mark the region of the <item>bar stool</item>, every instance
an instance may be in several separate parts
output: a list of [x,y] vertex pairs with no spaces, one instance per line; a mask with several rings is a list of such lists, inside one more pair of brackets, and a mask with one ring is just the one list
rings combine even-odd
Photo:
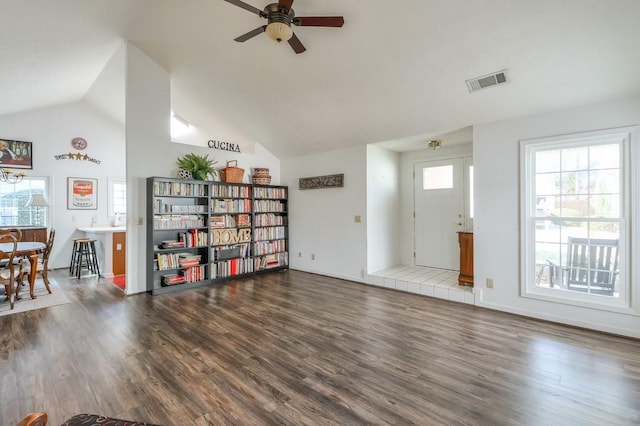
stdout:
[[79,279],[81,276],[82,269],[87,269],[92,274],[96,274],[101,277],[98,261],[96,253],[95,242],[96,241],[88,238],[75,238],[74,243],[70,268],[70,272]]

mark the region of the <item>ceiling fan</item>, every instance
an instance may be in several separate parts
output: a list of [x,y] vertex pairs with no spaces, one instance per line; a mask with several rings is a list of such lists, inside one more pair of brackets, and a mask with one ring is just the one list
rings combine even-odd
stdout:
[[268,20],[268,24],[261,26],[234,39],[236,42],[244,42],[264,32],[271,38],[279,42],[283,41],[287,41],[297,55],[307,50],[294,33],[291,27],[291,23],[298,26],[335,27],[342,27],[344,23],[344,18],[340,16],[308,17],[296,17],[294,11],[291,7],[294,0],[280,0],[276,3],[268,4],[263,11],[240,0],[224,0],[230,3],[242,8]]

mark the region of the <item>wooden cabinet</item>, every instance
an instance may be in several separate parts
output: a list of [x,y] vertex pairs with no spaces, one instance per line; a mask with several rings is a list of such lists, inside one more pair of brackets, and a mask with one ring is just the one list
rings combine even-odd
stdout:
[[124,275],[126,272],[126,232],[114,232],[112,240],[112,248],[113,270],[113,275]]
[[41,227],[20,227],[22,234],[22,241],[27,242],[38,242],[47,243],[47,228]]
[[473,275],[474,271],[473,248],[473,232],[458,232],[458,240],[460,248],[460,270],[458,279],[459,285],[464,285],[473,286],[474,279]]

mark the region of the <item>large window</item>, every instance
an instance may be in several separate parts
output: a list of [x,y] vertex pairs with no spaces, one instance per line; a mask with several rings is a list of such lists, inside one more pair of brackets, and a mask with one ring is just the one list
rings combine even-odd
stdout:
[[28,207],[26,206],[30,199],[32,194],[42,194],[48,201],[48,182],[46,178],[30,177],[25,177],[20,183],[12,184],[0,182],[0,227],[15,226],[47,226],[48,222],[49,207]]
[[613,131],[597,132],[554,138],[531,140],[522,142],[523,236],[523,291],[525,295],[586,306],[602,307],[606,309],[626,309],[631,307],[627,263],[630,239],[629,227],[631,190],[629,176],[629,161],[631,129],[618,129]]

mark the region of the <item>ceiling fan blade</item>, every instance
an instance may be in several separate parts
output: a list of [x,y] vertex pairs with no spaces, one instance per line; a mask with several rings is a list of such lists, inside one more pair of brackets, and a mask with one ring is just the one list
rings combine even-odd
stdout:
[[293,24],[300,26],[310,26],[333,27],[342,27],[344,23],[344,18],[341,16],[330,16],[328,17],[297,17],[293,19]]
[[307,50],[294,33],[290,39],[288,41],[289,44],[295,52],[297,54],[302,53]]
[[264,32],[266,28],[266,24],[262,26],[248,32],[247,33],[235,38],[234,40],[238,42],[243,42],[248,40]]
[[248,11],[256,14],[266,19],[267,15],[264,11],[263,11],[240,0],[224,0],[232,4],[244,9]]
[[278,3],[278,9],[285,9],[287,13],[289,12],[292,6],[292,4],[294,0],[279,0]]

